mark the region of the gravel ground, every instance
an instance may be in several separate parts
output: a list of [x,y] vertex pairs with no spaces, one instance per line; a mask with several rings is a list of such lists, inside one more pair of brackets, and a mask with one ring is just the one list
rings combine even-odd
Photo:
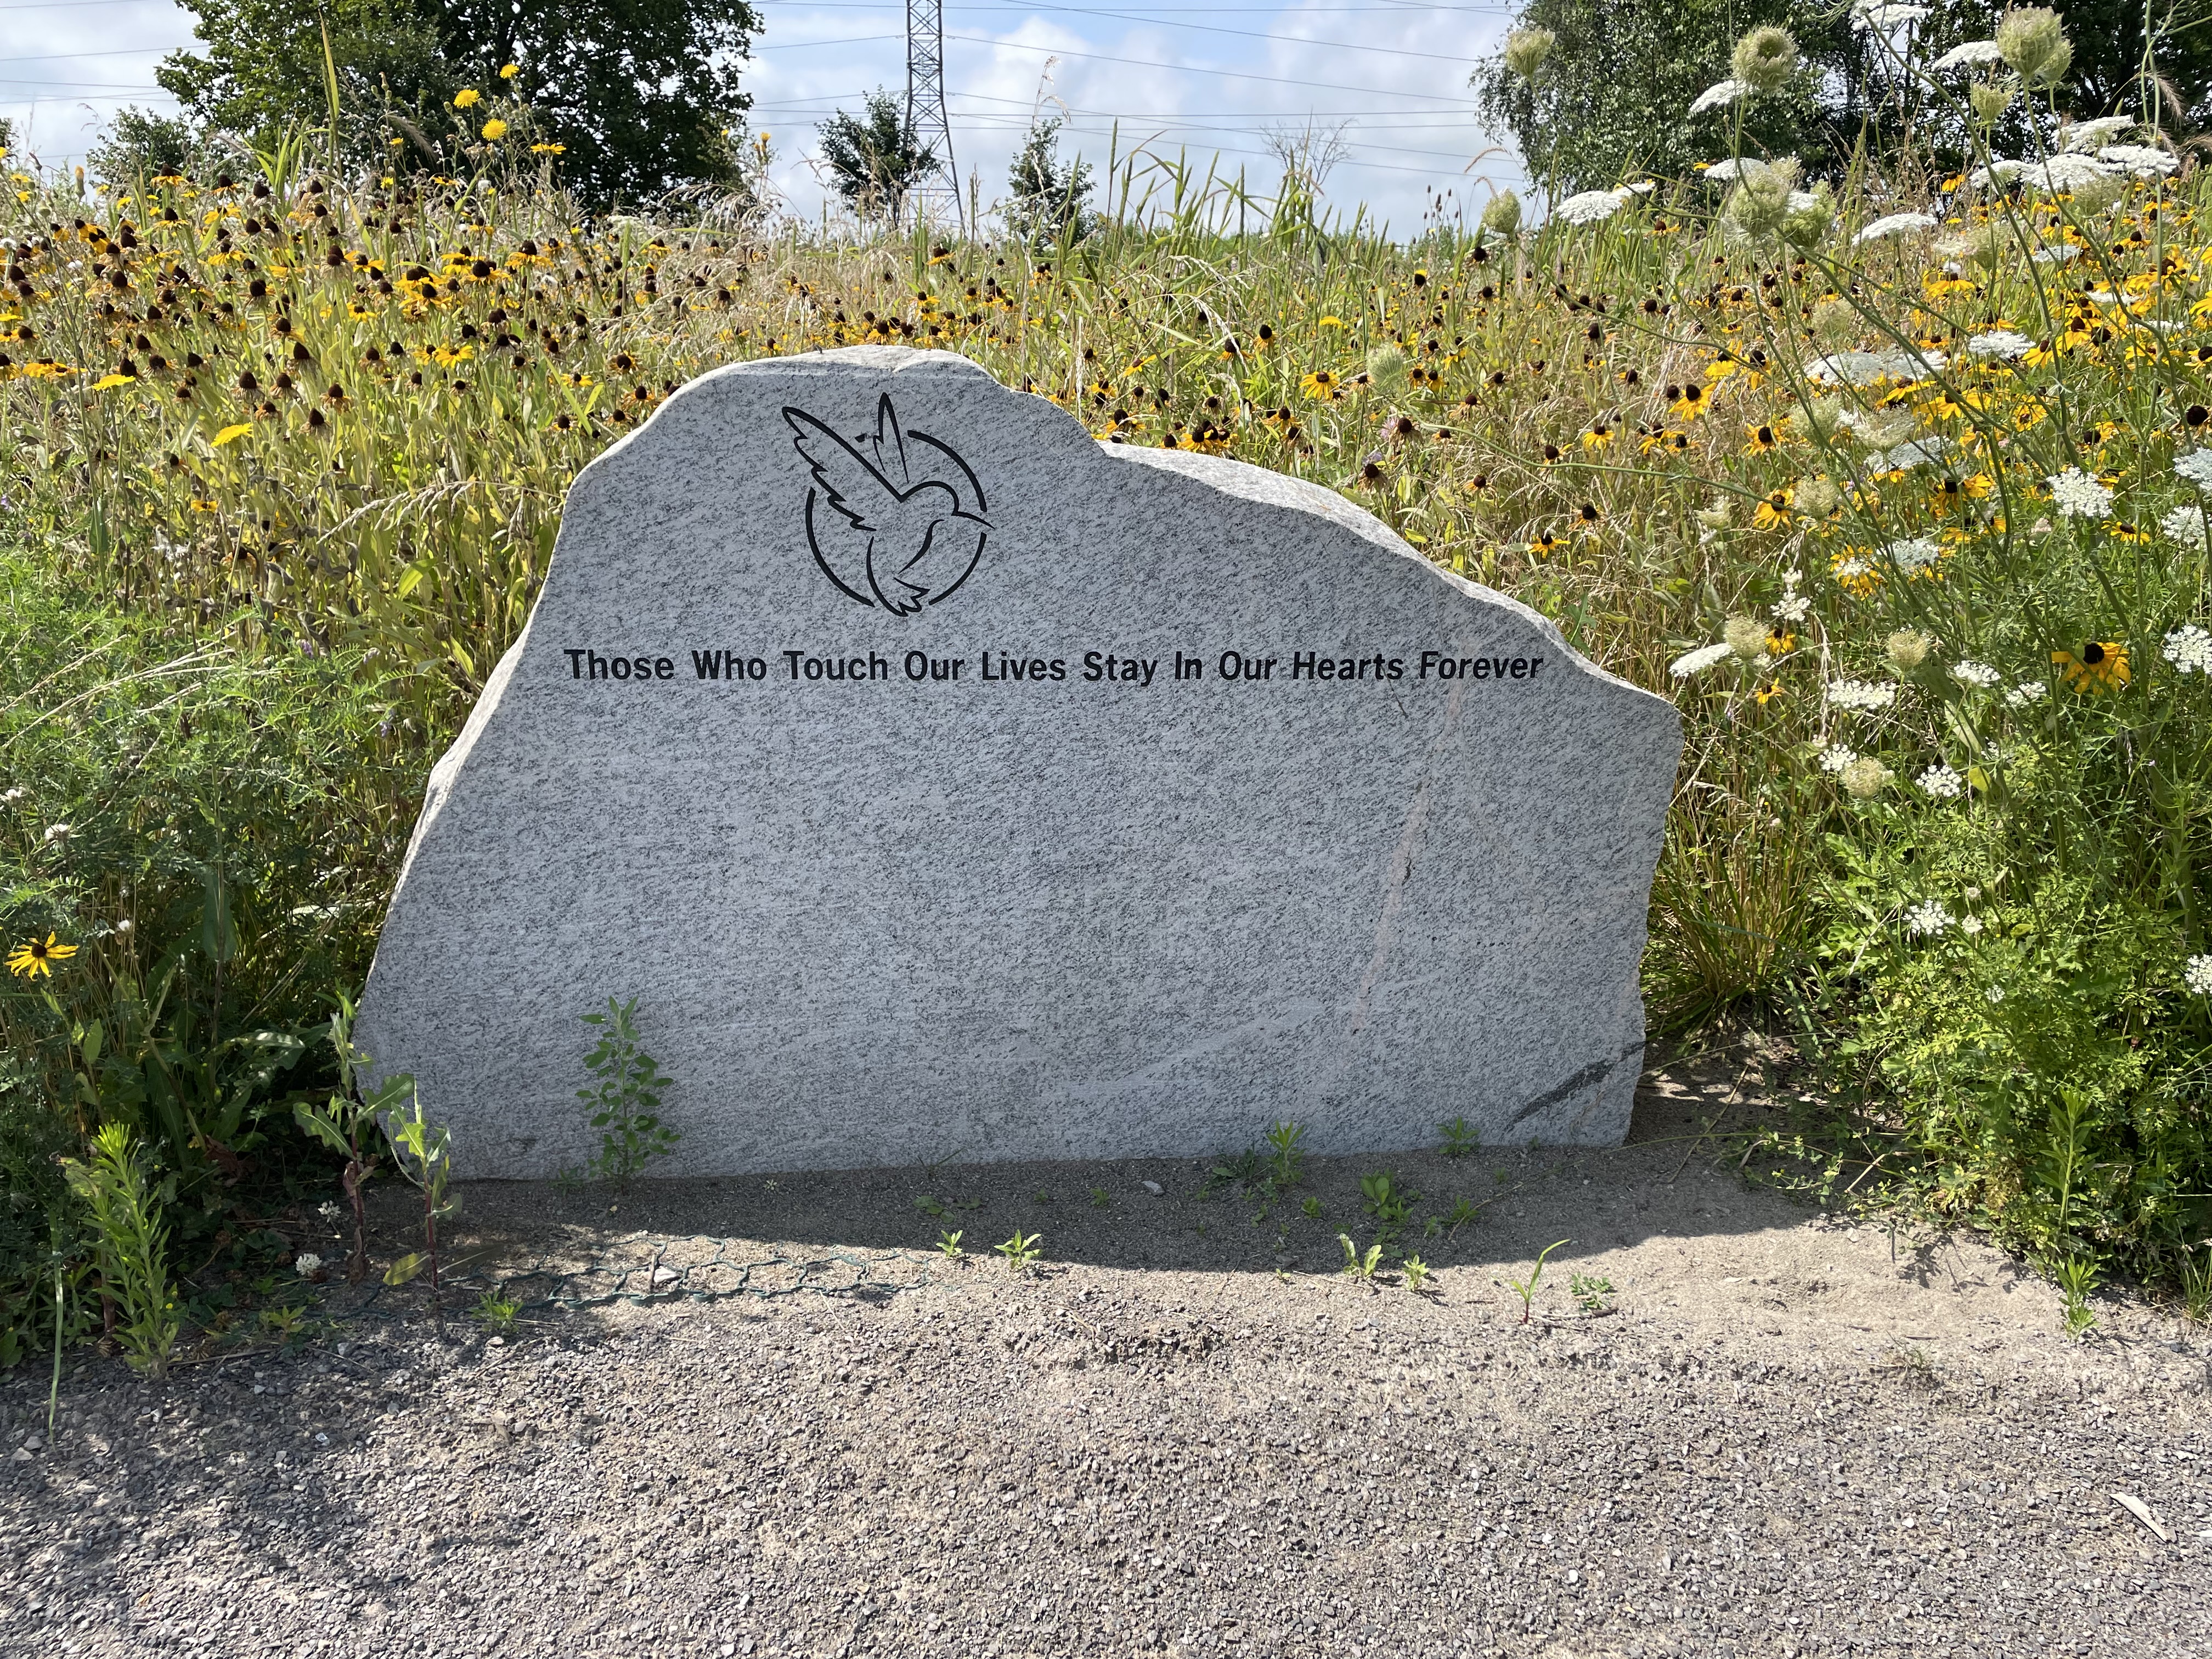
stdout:
[[[891,1171],[642,1185],[626,1196],[507,1185],[468,1188],[456,1249],[468,1259],[441,1330],[410,1291],[329,1295],[332,1322],[290,1350],[231,1346],[152,1384],[92,1358],[64,1376],[59,1431],[46,1440],[46,1376],[0,1377],[0,1654],[817,1656],[1780,1655],[1887,1652],[2212,1657],[2212,1337],[2140,1306],[2103,1303],[2092,1340],[2063,1340],[2054,1294],[1972,1241],[1892,1238],[1747,1187],[1694,1139],[1705,1095],[1660,1079],[1626,1149],[1316,1161],[1288,1203],[1197,1193],[1205,1171],[1187,1163]],[[1386,1166],[1423,1194],[1416,1218],[1480,1200],[1479,1218],[1422,1243],[1433,1293],[1344,1278],[1337,1231],[1367,1233],[1358,1177]],[[495,1277],[532,1307],[507,1338],[488,1335],[465,1311]],[[1018,1274],[981,1248],[1021,1228],[1045,1235],[1039,1269]],[[377,1211],[380,1255],[407,1248],[405,1208],[388,1192]],[[1511,1279],[1559,1237],[1525,1324]],[[1577,1307],[1573,1273],[1611,1281],[1598,1316]],[[964,1264],[929,1248],[941,1226],[963,1232]]]

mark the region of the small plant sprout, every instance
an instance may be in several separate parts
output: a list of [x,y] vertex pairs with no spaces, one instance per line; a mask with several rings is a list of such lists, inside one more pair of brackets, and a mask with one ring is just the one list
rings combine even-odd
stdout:
[[1041,1257],[1042,1235],[1026,1234],[1018,1228],[1016,1233],[1009,1239],[992,1248],[1005,1259],[1010,1271],[1018,1273],[1030,1271]]
[[2200,1326],[2212,1320],[2212,1239],[2183,1252],[2179,1266],[2185,1319]]
[[671,1082],[651,1055],[641,1050],[635,1022],[638,998],[622,1003],[610,996],[605,1010],[582,1016],[584,1022],[600,1028],[600,1038],[584,1062],[597,1081],[593,1086],[578,1091],[579,1099],[595,1109],[590,1124],[602,1131],[602,1150],[591,1162],[598,1176],[625,1188],[651,1158],[667,1155],[681,1135],[659,1120],[662,1093]]
[[1301,1206],[1302,1212],[1308,1219],[1318,1219],[1322,1217],[1323,1208],[1318,1198],[1310,1195],[1303,1200]]
[[1432,1276],[1432,1271],[1418,1254],[1406,1256],[1402,1265],[1406,1289],[1418,1296],[1431,1293],[1433,1287],[1427,1283]]
[[1468,1199],[1462,1198],[1458,1200],[1445,1219],[1448,1234],[1455,1235],[1462,1227],[1474,1222],[1479,1218],[1484,1206]]
[[1110,1206],[1112,1200],[1111,1196],[1107,1188],[1102,1186],[1094,1186],[1089,1189],[1090,1200],[1094,1207],[1106,1208]]
[[1040,1188],[1034,1194],[1034,1201],[1040,1206],[1050,1204],[1051,1197],[1049,1191]]
[[1440,1124],[1438,1127],[1443,1138],[1442,1152],[1445,1157],[1455,1159],[1469,1156],[1480,1149],[1480,1137],[1462,1115]]
[[522,1307],[519,1302],[503,1296],[499,1290],[489,1290],[482,1296],[472,1312],[473,1319],[488,1335],[507,1336],[515,1328]]
[[937,1247],[946,1260],[959,1262],[966,1258],[962,1243],[963,1230],[940,1231],[937,1242]]
[[2068,1336],[2077,1339],[2085,1335],[2098,1322],[2088,1300],[2098,1282],[2095,1261],[2089,1255],[2070,1255],[2057,1264],[2056,1276],[2063,1297],[2063,1325]]
[[306,1316],[306,1310],[301,1306],[287,1304],[263,1309],[259,1315],[259,1323],[264,1332],[274,1340],[279,1346],[289,1346],[299,1334]]
[[1561,1239],[1540,1251],[1527,1280],[1508,1279],[1507,1284],[1522,1299],[1523,1310],[1520,1324],[1529,1323],[1532,1306],[1547,1258],[1553,1252],[1571,1242],[1568,1239]]
[[63,1159],[61,1168],[69,1185],[91,1213],[102,1294],[118,1305],[113,1334],[132,1367],[157,1379],[164,1376],[180,1328],[167,1261],[167,1229],[161,1214],[165,1200],[173,1195],[173,1182],[154,1185],[146,1155],[126,1125],[110,1121],[92,1137],[90,1160]]
[[1601,1316],[1610,1310],[1608,1299],[1614,1294],[1614,1288],[1609,1280],[1601,1277],[1576,1273],[1570,1279],[1571,1293],[1583,1313],[1591,1316]]
[[914,1206],[919,1212],[931,1218],[942,1218],[947,1212],[947,1206],[944,1202],[929,1194],[922,1194],[914,1199]]
[[1348,1234],[1340,1233],[1339,1239],[1345,1258],[1342,1272],[1356,1282],[1373,1286],[1381,1264],[1383,1249],[1380,1242],[1370,1246],[1363,1254]]
[[1273,1152],[1269,1162],[1271,1179],[1278,1188],[1286,1188],[1297,1184],[1303,1178],[1304,1152],[1300,1148],[1306,1131],[1304,1125],[1285,1120],[1274,1122],[1267,1132],[1267,1139]]
[[338,1010],[330,1017],[329,1036],[339,1065],[339,1089],[323,1108],[304,1101],[295,1106],[295,1117],[300,1127],[345,1160],[341,1171],[342,1185],[353,1212],[354,1240],[347,1267],[347,1281],[358,1284],[368,1272],[363,1185],[374,1171],[378,1161],[372,1148],[374,1127],[384,1114],[394,1110],[413,1088],[413,1079],[405,1073],[391,1076],[372,1092],[362,1090],[363,1073],[370,1059],[356,1048],[350,1037],[356,1006],[341,992]]
[[1387,1172],[1376,1172],[1362,1176],[1360,1184],[1363,1205],[1382,1228],[1392,1230],[1402,1225],[1410,1216],[1411,1206],[1419,1200],[1419,1194],[1398,1185],[1394,1176]]
[[409,1282],[427,1267],[430,1275],[434,1310],[439,1307],[441,1290],[439,1223],[458,1212],[458,1203],[449,1197],[451,1170],[450,1136],[445,1126],[431,1124],[425,1116],[418,1092],[410,1089],[409,1114],[404,1117],[395,1111],[386,1117],[383,1124],[401,1174],[416,1187],[422,1199],[425,1250],[409,1254],[394,1261],[385,1273],[385,1284],[396,1286]]

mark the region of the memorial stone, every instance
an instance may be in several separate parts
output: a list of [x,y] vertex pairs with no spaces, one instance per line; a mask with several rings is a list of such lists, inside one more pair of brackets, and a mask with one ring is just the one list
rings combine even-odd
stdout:
[[674,1079],[662,1114],[684,1136],[661,1174],[707,1174],[971,1161],[1212,1154],[1255,1144],[1272,1121],[1297,1120],[1318,1152],[1433,1146],[1440,1121],[1464,1116],[1488,1142],[1607,1143],[1625,1134],[1644,1039],[1638,976],[1646,904],[1681,742],[1672,705],[1599,670],[1533,611],[1432,564],[1368,514],[1320,486],[1214,456],[1093,441],[1067,412],[947,353],[866,348],[726,367],[689,385],[576,478],[541,598],[430,781],[357,1024],[378,1073],[411,1072],[466,1176],[546,1176],[598,1150],[578,1099],[592,1009],[635,995],[645,1044]]

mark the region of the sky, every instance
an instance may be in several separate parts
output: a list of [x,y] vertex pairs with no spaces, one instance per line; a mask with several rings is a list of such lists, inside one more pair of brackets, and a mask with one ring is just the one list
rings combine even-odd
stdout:
[[[1272,197],[1281,172],[1269,140],[1340,137],[1342,158],[1325,179],[1323,209],[1346,217],[1362,204],[1400,236],[1415,233],[1438,197],[1474,216],[1495,187],[1520,182],[1518,159],[1492,143],[1475,117],[1468,76],[1504,35],[1510,6],[1401,0],[1312,0],[1289,6],[1234,0],[1218,4],[1024,4],[1013,0],[945,0],[945,84],[954,157],[964,185],[972,177],[986,211],[1005,194],[1008,164],[1036,113],[1066,116],[1062,147],[1103,165],[1112,148],[1243,175],[1254,195]],[[118,107],[173,108],[151,77],[163,53],[191,42],[191,15],[167,0],[0,0],[0,116],[14,119],[19,143],[50,166],[76,163]],[[905,86],[905,0],[767,0],[746,82],[755,101],[748,125],[770,136],[776,158],[771,179],[789,211],[811,218],[823,208],[816,126],[837,108],[857,112],[869,90]]]

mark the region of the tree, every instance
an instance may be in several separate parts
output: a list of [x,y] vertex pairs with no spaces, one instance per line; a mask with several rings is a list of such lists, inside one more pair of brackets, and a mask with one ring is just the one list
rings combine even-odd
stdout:
[[291,124],[326,125],[331,70],[337,87],[341,147],[357,160],[379,154],[410,128],[434,140],[456,126],[455,94],[502,88],[527,101],[532,131],[560,145],[562,181],[589,207],[655,198],[682,184],[737,182],[747,97],[738,88],[738,70],[759,17],[748,0],[327,0],[321,12],[292,0],[183,0],[195,14],[199,51],[171,54],[155,76],[197,125],[238,133],[266,147]]
[[1086,205],[1093,179],[1092,167],[1079,156],[1063,166],[1059,155],[1058,138],[1064,117],[1034,121],[1022,147],[1011,165],[1008,181],[1011,195],[1003,213],[1009,231],[1025,240],[1061,238],[1071,243],[1085,238],[1097,228],[1097,216]]
[[865,119],[839,110],[818,130],[823,163],[830,169],[834,189],[862,217],[885,216],[895,228],[902,220],[905,199],[917,181],[937,164],[933,152],[921,143],[895,95],[880,88],[866,98]]
[[740,68],[762,19],[746,0],[422,0],[450,62],[487,82],[508,64],[520,65],[519,86],[549,137],[562,144],[561,176],[573,191],[592,206],[647,200],[685,184],[742,185],[743,120],[751,100],[739,86]]
[[86,158],[87,169],[95,179],[118,190],[134,186],[143,179],[188,173],[199,148],[199,139],[189,124],[181,118],[129,106],[116,113]]
[[[1632,168],[1672,177],[1728,154],[1740,116],[1746,154],[1799,155],[1811,176],[1834,176],[1860,143],[1878,155],[1893,149],[1906,125],[1952,162],[1963,156],[1964,131],[1942,103],[1890,69],[1878,40],[1854,25],[1850,9],[1826,14],[1775,1],[1678,0],[1677,4],[1620,6],[1606,0],[1532,0],[1516,21],[1557,36],[1549,58],[1532,82],[1513,72],[1501,52],[1473,76],[1479,107],[1490,131],[1516,137],[1533,178],[1566,191],[1610,186]],[[2082,0],[2063,9],[2075,61],[2057,99],[2060,111],[2086,117],[2142,107],[2140,76],[2145,15],[2141,0]],[[2185,0],[2153,0],[2150,18],[2161,70],[2186,116],[2165,109],[2167,130],[2178,137],[2212,122],[2212,27],[2181,21]],[[1730,50],[1744,31],[1769,21],[1791,27],[1808,62],[1783,94],[1689,117],[1688,109],[1704,90],[1728,77]],[[1964,41],[1990,39],[2007,6],[1997,0],[1936,0],[1930,15],[1914,25],[1924,60]],[[2000,150],[2025,138],[2026,101],[1999,131]]]
[[403,0],[331,0],[321,13],[289,0],[188,0],[201,50],[173,52],[156,69],[156,82],[179,99],[185,118],[198,127],[230,132],[266,149],[294,125],[328,125],[332,78],[338,98],[337,142],[342,151],[358,161],[382,154],[393,134],[384,116],[392,109],[420,123],[447,106],[459,81],[442,52],[436,30]]

